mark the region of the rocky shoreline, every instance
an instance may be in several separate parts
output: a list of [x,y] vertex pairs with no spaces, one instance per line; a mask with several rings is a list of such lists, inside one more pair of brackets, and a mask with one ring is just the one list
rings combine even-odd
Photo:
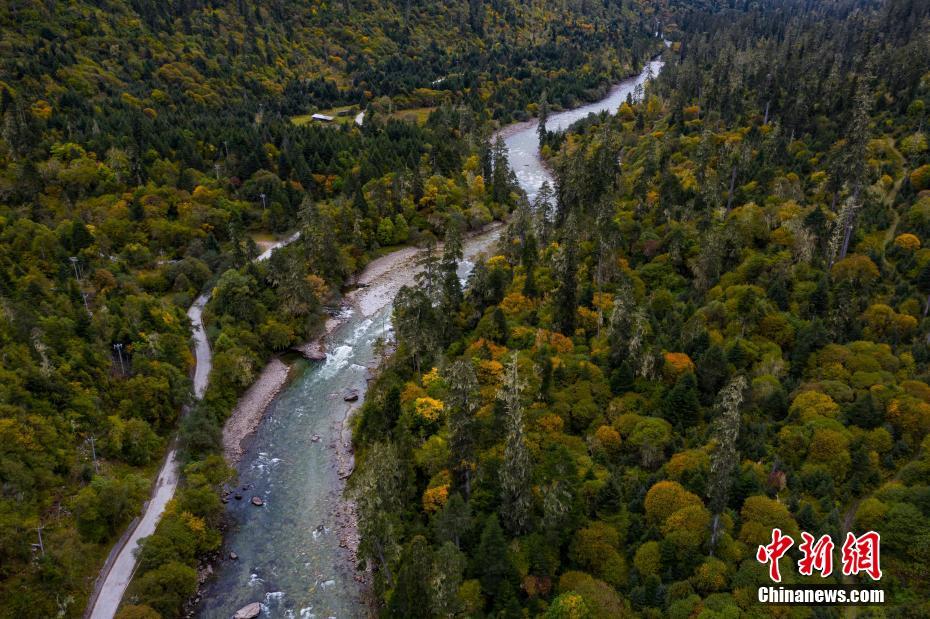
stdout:
[[224,426],[222,436],[224,457],[229,465],[234,466],[238,463],[244,450],[243,441],[255,432],[268,407],[287,382],[291,367],[278,357],[274,357],[265,366],[257,379],[240,398],[230,417]]
[[[368,318],[391,303],[402,285],[413,285],[420,268],[418,260],[422,250],[414,247],[406,247],[372,260],[355,279],[355,287],[344,296],[341,313],[327,319],[319,336],[290,350],[313,362],[326,362],[329,336],[344,324],[353,311]],[[255,381],[241,397],[223,428],[223,445],[224,457],[230,466],[236,467],[248,446],[248,439],[255,434],[271,404],[294,376],[294,368],[283,358],[277,355],[268,362]],[[333,415],[333,438],[328,445],[341,487],[336,489],[341,495],[355,465],[352,443],[351,419],[362,403],[358,390],[354,392],[336,393],[331,396],[345,403],[342,415]],[[363,606],[370,607],[371,573],[356,571],[358,546],[357,515],[354,502],[344,498],[332,510],[342,556],[339,562],[353,572],[352,577],[362,585]],[[472,260],[492,246],[504,224],[495,222],[468,236],[464,244],[465,260]],[[228,558],[218,553],[200,570],[201,587],[212,577],[214,563]],[[375,378],[378,367],[377,363],[368,367],[368,382]],[[200,600],[200,590],[194,600]],[[320,440],[315,435],[310,441]]]
[[[359,311],[364,316],[371,316],[391,302],[399,289],[405,285],[412,285],[419,270],[417,261],[422,250],[415,247],[406,247],[372,260],[362,271],[355,280],[356,287],[345,295],[342,309]],[[232,467],[239,463],[245,448],[244,443],[257,429],[269,406],[287,383],[290,377],[290,366],[279,357],[274,357],[262,370],[257,379],[240,398],[223,428],[223,451],[226,460]],[[328,318],[320,336],[290,349],[311,361],[322,362],[326,361],[326,340],[346,320],[338,316]],[[466,259],[472,258],[486,249],[496,237],[495,232],[504,225],[499,222],[495,222],[469,236],[466,242]]]
[[[291,377],[291,366],[276,355],[265,365],[258,377],[240,398],[223,428],[223,449],[224,457],[230,466],[236,466],[244,453],[246,440],[257,430],[269,407]],[[359,276],[357,282],[358,288],[346,294],[343,303],[343,310],[366,307],[373,313],[382,307],[369,297],[384,298],[389,291],[383,290],[394,286],[371,286],[375,282],[395,269],[402,269],[417,251],[406,248],[372,261]],[[312,340],[293,346],[290,350],[313,362],[326,362],[326,339],[345,322],[339,316],[327,318],[322,334]],[[360,298],[367,299],[363,307],[359,302]],[[413,274],[409,278],[412,282]]]

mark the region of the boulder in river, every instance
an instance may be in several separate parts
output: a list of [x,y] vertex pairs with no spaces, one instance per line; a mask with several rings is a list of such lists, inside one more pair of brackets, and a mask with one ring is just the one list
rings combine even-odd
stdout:
[[326,361],[326,356],[325,347],[322,341],[316,340],[294,347],[294,349],[302,355],[306,359],[312,361]]
[[200,584],[202,584],[213,575],[213,569],[212,565],[208,564],[201,570],[199,570],[198,576],[198,580]]
[[254,619],[261,614],[261,606],[259,602],[253,602],[243,607],[237,611],[233,617],[233,619]]
[[349,402],[354,402],[358,400],[360,396],[358,389],[348,389],[343,393],[343,397],[344,401]]
[[253,496],[251,499],[251,503],[256,506],[262,506],[265,504],[264,503],[263,499],[259,496]]
[[229,559],[233,561],[234,561],[238,560],[238,556],[236,552],[230,552],[229,555]]

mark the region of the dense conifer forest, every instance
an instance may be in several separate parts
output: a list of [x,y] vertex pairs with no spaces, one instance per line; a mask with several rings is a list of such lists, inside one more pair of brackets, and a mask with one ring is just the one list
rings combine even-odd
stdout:
[[[372,569],[378,614],[397,617],[840,616],[841,608],[761,607],[753,596],[769,575],[754,553],[777,526],[794,537],[880,530],[887,605],[858,616],[920,617],[930,614],[930,320],[930,153],[927,138],[930,79],[930,5],[920,0],[539,0],[297,2],[293,0],[9,0],[0,14],[0,617],[79,617],[106,555],[144,503],[170,441],[181,443],[183,484],[143,550],[122,619],[181,616],[198,586],[198,568],[222,546],[222,488],[234,475],[220,455],[221,424],[269,358],[314,335],[360,268],[393,247],[448,241],[394,305],[396,348],[354,422],[357,469],[349,482],[359,513],[360,569]],[[643,97],[561,132],[540,132],[541,147],[557,179],[530,204],[516,184],[495,127],[596,99],[662,49],[657,30],[671,40],[664,70]],[[214,364],[205,398],[192,398],[189,305],[205,291],[213,292],[204,316]],[[461,287],[454,271],[462,234],[496,219],[510,222],[498,248]],[[266,242],[300,231],[300,239],[261,263],[253,261]],[[781,561],[786,583],[824,581],[799,575],[794,561]],[[313,112],[335,116],[331,123],[306,122]]]
[[[498,122],[532,117],[544,90],[554,108],[595,98],[658,50],[651,30],[663,6],[641,1],[540,3],[476,0],[460,4],[347,0],[335,3],[236,0],[75,2],[16,0],[0,5],[0,347],[0,616],[22,617],[79,616],[108,550],[142,506],[167,447],[180,426],[184,484],[142,552],[125,616],[177,616],[196,586],[200,559],[219,548],[223,512],[218,490],[231,474],[219,454],[219,431],[237,396],[252,382],[268,357],[313,335],[350,276],[385,248],[443,237],[450,218],[464,230],[504,216],[516,204],[506,166],[488,136]],[[215,359],[209,388],[202,402],[191,400],[190,326],[185,310],[203,291],[214,291],[204,318]],[[367,110],[364,123],[302,124],[299,117],[341,106]],[[251,262],[269,236],[302,232],[302,240],[261,264]],[[405,121],[398,112],[418,108],[423,122]]]
[[355,437],[360,462],[352,481],[361,519],[363,562],[375,571],[375,585],[385,616],[606,617],[839,617],[847,609],[763,606],[756,601],[756,587],[772,583],[755,550],[771,541],[775,526],[800,542],[800,531],[831,536],[837,545],[836,567],[829,578],[799,575],[797,544],[781,562],[783,583],[870,582],[869,576],[843,577],[838,552],[848,532],[880,531],[885,606],[858,609],[858,616],[918,617],[930,615],[930,371],[930,248],[930,152],[926,135],[930,95],[930,5],[909,0],[816,2],[763,0],[758,2],[682,3],[666,67],[643,99],[580,122],[566,132],[539,135],[557,180],[533,201],[519,200],[496,254],[475,269],[464,291],[434,268],[394,304],[399,350],[357,419]]

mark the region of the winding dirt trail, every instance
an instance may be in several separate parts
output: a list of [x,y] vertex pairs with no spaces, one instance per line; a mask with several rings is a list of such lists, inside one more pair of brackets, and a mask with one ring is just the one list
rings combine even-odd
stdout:
[[[111,619],[115,616],[123,596],[135,573],[138,561],[136,556],[141,540],[154,532],[168,503],[174,496],[179,481],[178,440],[176,436],[172,441],[155,481],[149,501],[144,505],[141,518],[135,520],[113,548],[102,569],[84,615],[92,619]],[[200,295],[188,310],[187,315],[191,322],[191,333],[195,363],[193,378],[193,397],[199,401],[206,391],[212,366],[212,354],[202,318],[204,310],[213,293],[209,291]],[[294,234],[273,244],[254,260],[259,261],[267,260],[275,250],[297,240],[299,233]],[[186,407],[181,417],[187,413]]]

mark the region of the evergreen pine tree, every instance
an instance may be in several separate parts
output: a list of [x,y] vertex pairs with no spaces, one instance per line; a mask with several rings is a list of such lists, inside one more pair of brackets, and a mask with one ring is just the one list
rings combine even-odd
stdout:
[[725,352],[719,345],[715,344],[707,349],[697,362],[697,378],[703,401],[709,404],[715,397],[726,381],[729,371]]
[[558,285],[554,294],[553,319],[554,327],[563,334],[570,336],[574,335],[577,309],[577,266],[573,239],[567,239],[560,250],[556,267]]
[[379,576],[389,588],[394,585],[392,567],[398,553],[399,520],[398,515],[403,500],[402,491],[405,482],[404,469],[399,459],[395,445],[389,442],[372,444],[366,456],[378,463],[377,467],[363,467],[352,478],[351,494],[355,501],[358,513],[359,547],[359,557],[371,567],[376,567]]
[[[439,267],[441,283],[440,303],[440,316],[447,321],[459,310],[463,297],[461,282],[458,275],[458,266],[463,256],[462,233],[462,220],[458,217],[452,217],[447,226],[444,245]],[[452,330],[446,328],[447,340],[451,339]]]
[[720,515],[727,506],[730,488],[738,457],[736,446],[740,428],[740,410],[748,384],[744,376],[740,375],[733,378],[720,393],[716,405],[718,413],[713,432],[716,445],[711,461],[711,473],[708,486],[709,498],[709,507],[714,515],[712,524],[711,545],[712,553],[718,537]]
[[499,134],[496,138],[491,151],[491,158],[493,165],[491,188],[491,196],[493,201],[502,204],[508,203],[510,198],[512,171],[510,167],[507,152],[507,148],[502,137]]
[[464,554],[452,542],[446,542],[434,553],[430,585],[430,608],[432,616],[449,618],[459,616],[462,604],[458,594],[463,578],[463,573],[467,562]]
[[628,361],[624,360],[618,367],[611,372],[610,379],[611,390],[615,395],[619,395],[632,389],[634,384],[635,376],[634,372]]
[[552,189],[548,181],[543,181],[536,195],[533,200],[533,212],[535,216],[536,224],[536,232],[542,243],[546,243],[550,239],[554,222],[554,199]]
[[508,363],[503,384],[498,396],[503,401],[505,409],[505,429],[506,433],[504,459],[500,472],[502,493],[502,513],[508,530],[515,534],[523,533],[528,527],[530,504],[530,488],[531,466],[530,455],[525,442],[521,397],[524,384],[519,376],[516,355]]
[[397,577],[397,583],[392,593],[388,607],[389,615],[395,617],[431,617],[429,601],[431,597],[432,552],[425,538],[420,535],[415,535],[405,547],[401,556]]
[[473,555],[472,571],[478,575],[483,593],[492,598],[497,598],[504,586],[513,582],[517,576],[508,551],[508,545],[496,513],[492,513],[487,518],[481,535],[480,542]]
[[692,372],[687,372],[678,378],[677,382],[665,395],[663,399],[664,417],[679,428],[688,428],[701,421],[700,408],[697,389],[697,380]]
[[537,134],[540,148],[542,148],[546,143],[548,135],[547,124],[549,113],[549,109],[546,91],[543,91],[538,106],[538,117]]
[[494,326],[493,332],[494,332],[493,340],[500,344],[506,344],[509,333],[509,328],[506,317],[500,306],[496,306],[492,311],[492,318]]
[[369,206],[362,190],[358,189],[355,193],[353,203],[353,207],[360,217],[367,217],[369,212]]
[[461,488],[467,501],[471,492],[471,483],[475,458],[474,450],[476,415],[479,405],[477,378],[471,360],[459,359],[450,365],[446,379],[449,386],[447,401],[449,408],[449,428],[450,432],[449,443],[451,466],[456,486]]
[[434,517],[432,523],[433,531],[438,544],[449,542],[454,544],[456,548],[461,548],[462,535],[467,535],[471,526],[471,509],[460,494],[456,492],[451,495],[444,506]]
[[799,330],[795,338],[794,348],[791,353],[791,375],[796,378],[801,377],[805,370],[808,358],[813,352],[828,342],[828,334],[822,320],[818,318],[814,318],[810,323]]

